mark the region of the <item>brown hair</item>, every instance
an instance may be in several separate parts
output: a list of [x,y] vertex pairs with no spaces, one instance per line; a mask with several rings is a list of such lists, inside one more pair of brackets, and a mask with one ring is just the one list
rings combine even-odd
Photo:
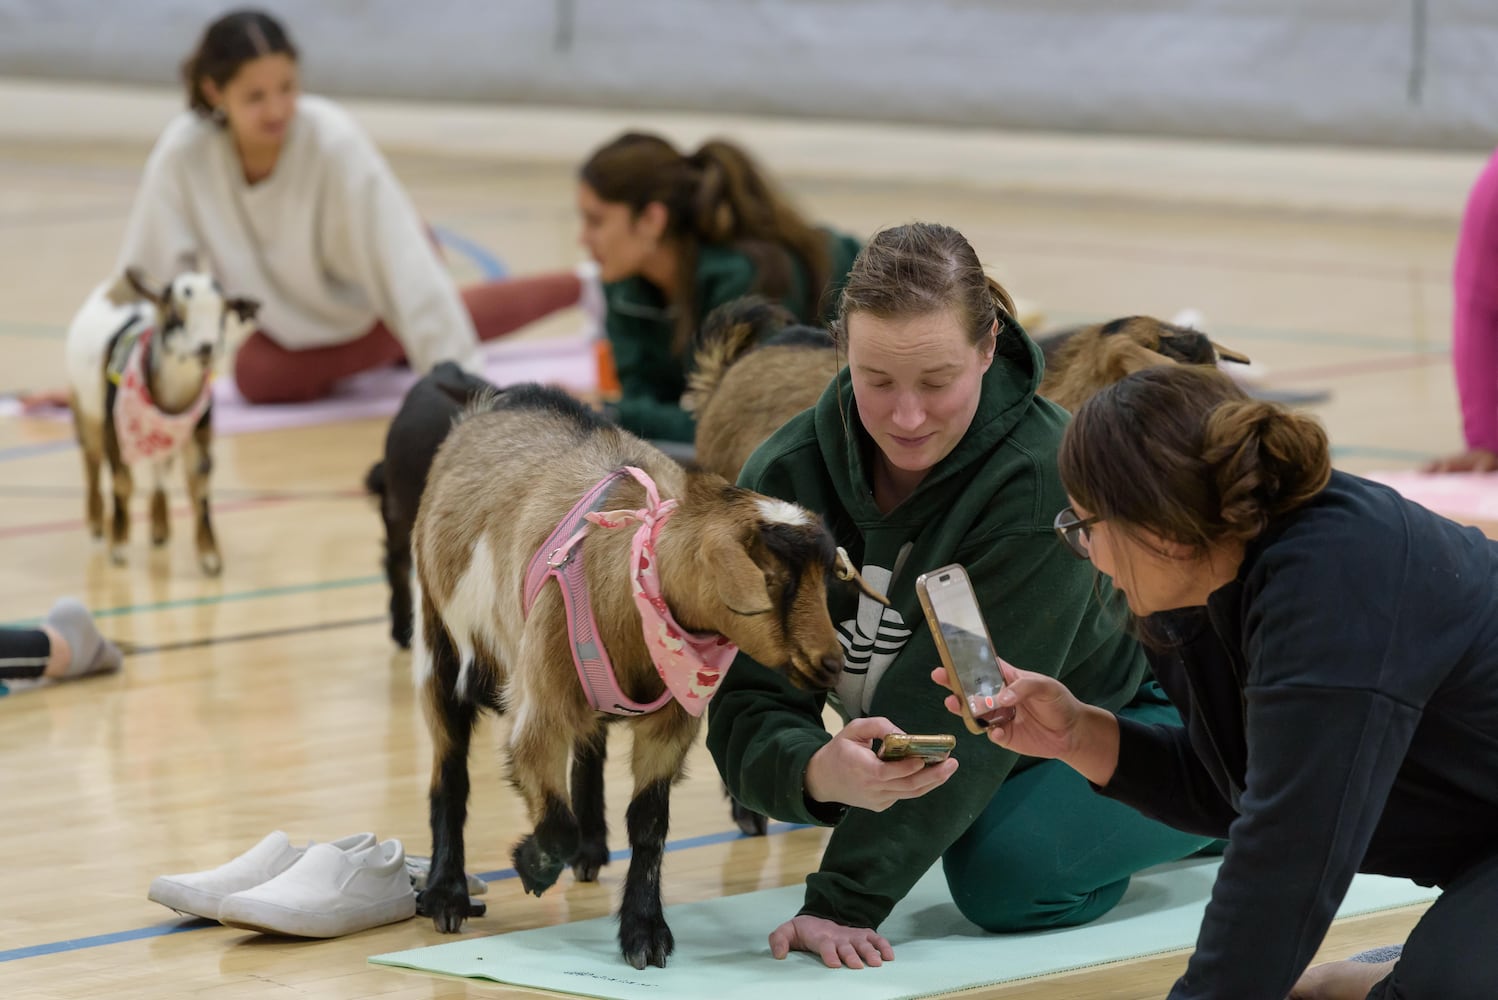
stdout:
[[797,304],[797,318],[816,323],[831,268],[825,235],[806,222],[772,184],[748,154],[737,145],[721,140],[709,140],[690,156],[682,153],[667,140],[652,134],[627,132],[595,151],[582,166],[579,177],[605,202],[626,204],[636,215],[654,201],[665,205],[668,217],[666,235],[681,249],[680,286],[672,291],[677,318],[673,348],[679,355],[687,349],[700,322],[695,299],[695,277],[698,249],[703,244],[731,245],[747,254],[757,267],[755,290],[775,299],[785,298],[793,286],[792,260],[798,260],[806,276],[805,301]]
[[1260,534],[1271,519],[1304,505],[1326,486],[1331,470],[1327,434],[1316,420],[1274,404],[1251,399],[1225,374],[1209,366],[1159,366],[1138,371],[1096,394],[1081,407],[1065,433],[1059,455],[1059,471],[1067,493],[1088,512],[1116,522],[1125,530],[1141,527],[1167,539],[1200,548],[1222,541],[1249,541]]
[[202,85],[205,78],[221,89],[234,78],[245,63],[267,55],[282,54],[297,62],[298,53],[281,23],[267,13],[252,9],[230,11],[209,24],[193,52],[183,63],[181,72],[187,91],[188,107],[199,115],[219,121],[213,106],[207,99]]
[[1013,300],[1000,284],[985,273],[973,247],[959,231],[944,225],[920,222],[884,229],[874,236],[855,259],[842,292],[832,333],[840,345],[846,345],[846,320],[852,313],[865,312],[881,319],[901,319],[948,310],[955,312],[974,346],[982,345],[1001,315],[1013,316]]

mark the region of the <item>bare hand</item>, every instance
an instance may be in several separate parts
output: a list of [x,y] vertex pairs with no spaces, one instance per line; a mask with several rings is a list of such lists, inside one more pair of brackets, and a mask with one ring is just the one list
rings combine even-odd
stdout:
[[1459,454],[1443,457],[1424,466],[1422,470],[1427,473],[1450,473],[1471,472],[1486,473],[1498,470],[1498,454],[1483,448],[1473,448]]
[[[988,725],[987,735],[992,742],[1022,755],[1040,758],[1060,758],[1077,748],[1076,732],[1085,707],[1061,682],[1049,676],[1020,670],[1001,660],[1000,665],[1006,685],[994,698],[999,708],[982,718]],[[945,668],[939,667],[932,671],[932,680],[949,690]],[[944,706],[955,715],[962,715],[957,696],[948,695]]]
[[793,950],[819,955],[826,967],[858,969],[881,966],[883,961],[894,960],[893,948],[886,939],[871,929],[847,927],[826,919],[802,914],[781,925],[768,936],[771,952],[775,960],[783,959]]
[[957,759],[951,758],[938,765],[928,767],[920,760],[881,761],[871,748],[873,740],[902,731],[885,717],[870,717],[853,720],[812,756],[807,766],[804,783],[807,794],[816,801],[840,803],[877,812],[885,810],[899,800],[919,797],[944,783],[957,769]]

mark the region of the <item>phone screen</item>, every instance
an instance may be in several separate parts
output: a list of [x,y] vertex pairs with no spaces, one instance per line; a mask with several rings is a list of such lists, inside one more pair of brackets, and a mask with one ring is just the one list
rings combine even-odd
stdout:
[[925,586],[933,617],[940,632],[940,641],[945,646],[952,669],[966,699],[969,711],[976,720],[998,708],[993,698],[1005,684],[974,593],[966,573],[958,566],[951,566],[926,575]]

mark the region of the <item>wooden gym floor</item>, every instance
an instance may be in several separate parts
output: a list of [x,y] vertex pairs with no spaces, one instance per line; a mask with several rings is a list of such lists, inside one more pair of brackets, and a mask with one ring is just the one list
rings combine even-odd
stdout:
[[[166,550],[151,551],[138,521],[129,567],[113,568],[82,527],[81,471],[68,424],[56,420],[0,418],[0,621],[35,620],[59,594],[76,594],[96,611],[106,634],[134,648],[120,675],[0,698],[0,786],[6,817],[0,840],[9,873],[0,914],[0,983],[6,996],[55,999],[103,996],[413,998],[519,995],[521,991],[368,967],[367,955],[444,941],[424,918],[325,943],[292,942],[204,924],[187,930],[144,896],[153,875],[216,866],[278,828],[300,842],[370,830],[426,854],[427,737],[410,689],[408,658],[387,639],[378,518],[359,486],[384,437],[380,420],[219,438],[213,492],[226,570],[218,581],[198,575],[184,519]],[[575,262],[572,159],[626,125],[646,123],[692,138],[709,129],[744,138],[814,217],[856,232],[923,217],[963,229],[1014,294],[1040,307],[1053,323],[1196,307],[1217,339],[1254,356],[1273,387],[1331,391],[1315,411],[1328,425],[1342,468],[1403,468],[1460,444],[1449,366],[1450,261],[1465,184],[1481,165],[1479,156],[1416,157],[788,123],[512,109],[508,112],[359,105],[425,217],[465,242],[449,255],[464,280],[492,256],[520,274]],[[109,273],[144,156],[175,95],[0,84],[0,360],[0,392],[60,382],[63,327],[87,290]],[[759,841],[736,838],[710,760],[700,749],[676,794],[663,890],[671,903],[799,882],[815,864],[823,833],[783,830]],[[470,922],[466,933],[487,934],[603,915],[611,910],[624,869],[616,862],[593,887],[564,882],[540,900],[522,896],[514,880],[493,883],[487,917]],[[1162,996],[1186,960],[1179,953],[966,994],[996,1000]],[[478,738],[468,842],[473,871],[501,870],[525,822],[516,797],[501,781],[489,726]],[[1321,952],[1326,959],[1403,938],[1418,908],[1338,924]],[[608,802],[618,848],[628,788],[616,749]],[[575,331],[579,316],[563,313],[529,336]]]

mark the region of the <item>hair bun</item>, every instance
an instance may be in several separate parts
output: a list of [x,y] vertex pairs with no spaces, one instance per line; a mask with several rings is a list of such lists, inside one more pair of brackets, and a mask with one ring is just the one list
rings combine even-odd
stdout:
[[1210,412],[1204,430],[1202,458],[1214,477],[1220,501],[1219,518],[1228,533],[1245,539],[1258,535],[1270,518],[1300,506],[1326,486],[1331,470],[1327,437],[1318,421],[1264,401],[1244,399],[1224,402]]

